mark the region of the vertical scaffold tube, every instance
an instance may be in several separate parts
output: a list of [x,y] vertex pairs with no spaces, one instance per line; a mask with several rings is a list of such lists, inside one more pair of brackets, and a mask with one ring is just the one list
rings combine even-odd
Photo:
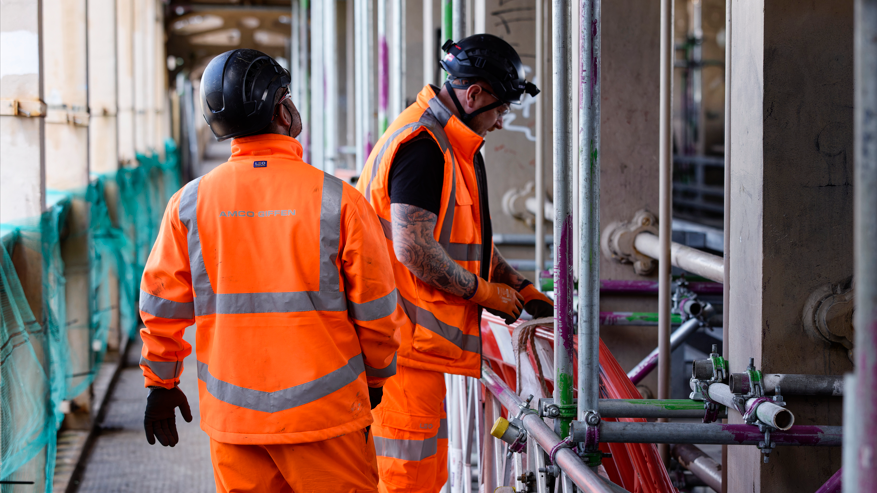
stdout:
[[311,36],[309,28],[309,18],[310,4],[309,0],[300,0],[299,5],[299,32],[300,40],[299,44],[301,73],[297,75],[299,78],[299,84],[301,100],[293,103],[301,105],[298,108],[301,116],[302,124],[302,131],[298,140],[303,145],[303,160],[306,162],[311,162],[312,155],[310,151],[310,108],[311,108],[309,91],[310,81],[310,52],[309,47]]
[[299,80],[301,69],[300,42],[299,34],[300,28],[300,2],[297,0],[293,0],[291,6],[291,28],[290,51],[290,63],[291,81],[290,90],[293,103],[297,106],[301,104],[301,89]]
[[[573,369],[571,363],[574,349],[573,342],[573,268],[572,247],[573,243],[571,181],[572,156],[570,123],[572,119],[570,105],[571,79],[570,62],[572,58],[570,28],[570,0],[552,0],[553,87],[553,164],[555,219],[554,223],[555,253],[554,279],[555,291],[555,327],[554,354],[556,375],[554,393],[555,402],[561,405],[573,405]],[[558,435],[564,438],[569,434],[569,419],[557,419],[556,424]]]
[[[404,54],[406,25],[405,4],[402,0],[392,0],[392,32],[390,45],[394,48],[388,52],[390,72],[388,116],[389,121],[395,120],[404,108],[405,72]],[[381,129],[381,136],[385,129]]]
[[447,39],[454,39],[453,8],[453,0],[442,0],[441,9],[441,20],[442,35],[440,40],[440,44],[444,43]]
[[466,29],[466,12],[467,0],[452,0],[452,29],[453,39],[456,41],[465,37]]
[[388,109],[389,87],[389,61],[388,46],[386,38],[387,26],[387,0],[377,0],[377,25],[378,47],[378,135],[382,135],[385,131],[388,125]]
[[[545,103],[545,93],[541,97],[537,97],[535,101],[535,132],[536,136],[535,153],[535,197],[536,201],[535,220],[535,271],[537,289],[542,290],[540,279],[545,265],[545,223],[544,216],[545,192],[544,179]],[[545,69],[546,65],[545,54],[545,41],[547,22],[547,0],[536,0],[536,29],[535,52],[536,63],[534,83],[543,87],[545,86]]]
[[423,24],[422,28],[423,40],[423,70],[424,84],[436,84],[435,69],[436,63],[435,56],[434,37],[435,29],[434,31],[433,0],[423,0]]
[[[670,347],[671,301],[670,293],[671,269],[672,185],[672,98],[673,52],[674,48],[673,35],[673,0],[661,0],[660,57],[659,178],[659,244],[660,248],[658,261],[659,293],[659,314],[658,337],[659,358],[658,365],[658,399],[668,399],[670,390]],[[666,458],[668,454],[667,446],[660,447],[662,457]]]
[[877,491],[877,195],[874,191],[877,187],[877,0],[855,0],[854,59],[854,144],[855,148],[854,249],[856,289],[855,298],[855,381],[847,383],[845,391],[844,422],[846,437],[844,449],[844,492],[865,491]]
[[[731,104],[732,36],[732,1],[726,1],[725,53],[725,66],[724,77],[725,83],[724,108],[725,118],[724,137],[724,172],[723,199],[724,203],[723,220],[723,283],[722,344],[722,354],[725,359],[729,358],[730,323],[730,308],[731,278],[730,274],[731,206]],[[722,445],[721,464],[727,464],[727,445]],[[727,468],[723,468],[721,472],[722,485],[727,485]]]
[[338,66],[339,60],[337,46],[337,3],[333,1],[325,2],[322,13],[323,21],[323,70],[325,111],[323,135],[324,162],[323,170],[330,174],[334,174],[338,157],[338,136],[339,132],[338,121],[339,108],[338,101]]
[[326,86],[325,61],[323,46],[325,42],[324,31],[323,15],[326,2],[318,1],[312,1],[310,5],[311,22],[310,23],[311,32],[310,59],[312,84],[311,82],[308,95],[311,109],[310,122],[311,126],[310,139],[311,165],[325,171],[325,117],[326,111],[324,90]]
[[600,318],[599,309],[600,287],[600,146],[600,70],[601,64],[600,47],[600,0],[580,0],[580,38],[581,42],[579,142],[580,184],[580,230],[579,315],[578,376],[579,388],[577,411],[578,419],[584,421],[587,412],[597,412],[599,395],[599,338]]

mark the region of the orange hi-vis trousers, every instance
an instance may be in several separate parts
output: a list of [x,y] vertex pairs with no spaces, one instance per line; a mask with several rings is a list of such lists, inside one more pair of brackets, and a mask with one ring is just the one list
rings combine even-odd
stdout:
[[448,441],[446,414],[444,408],[445,389],[444,373],[399,366],[396,375],[385,383],[382,403],[373,411],[374,423],[372,427],[380,479],[379,488],[381,492],[439,492],[448,479],[447,461]]
[[309,443],[266,445],[244,445],[224,443],[211,439],[210,451],[218,493],[241,493],[245,492],[262,493],[309,493],[313,492],[344,493],[377,492],[378,479],[372,435],[366,428],[323,441]]

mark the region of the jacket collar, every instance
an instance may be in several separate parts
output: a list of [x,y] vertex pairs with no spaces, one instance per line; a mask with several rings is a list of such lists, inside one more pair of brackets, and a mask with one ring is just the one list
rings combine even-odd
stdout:
[[425,110],[430,109],[443,126],[452,147],[457,154],[468,162],[472,161],[476,152],[480,149],[485,140],[473,131],[456,116],[441,102],[437,96],[440,90],[437,86],[426,85],[417,97],[417,104]]
[[277,134],[262,134],[238,138],[233,139],[231,146],[232,153],[230,160],[245,160],[254,157],[265,157],[284,158],[296,160],[302,160],[302,146],[297,140],[291,137]]

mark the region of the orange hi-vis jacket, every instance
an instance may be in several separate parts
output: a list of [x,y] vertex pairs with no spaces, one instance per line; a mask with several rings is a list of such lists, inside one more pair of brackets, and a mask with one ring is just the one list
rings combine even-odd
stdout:
[[367,386],[378,387],[395,373],[400,324],[404,321],[380,223],[371,207],[356,189],[302,161],[302,146],[290,137],[270,134],[234,139],[230,161],[185,186],[171,198],[141,281],[140,313],[144,322],[141,365],[147,386],[173,387],[178,381],[191,346],[183,340],[184,329],[195,323],[201,428],[216,441],[234,444],[282,444],[320,441],[367,427],[372,421]]
[[479,153],[483,140],[443,105],[436,96],[439,89],[428,85],[418,95],[416,102],[401,113],[377,143],[366,163],[357,187],[369,200],[380,218],[393,264],[399,297],[408,319],[402,327],[402,344],[399,350],[399,364],[415,368],[476,377],[480,377],[481,359],[480,321],[481,307],[472,302],[437,289],[420,280],[394,256],[391,222],[391,201],[388,190],[391,165],[399,146],[425,131],[436,141],[444,155],[445,163],[440,211],[433,237],[447,252],[449,256],[470,272],[489,280],[493,247],[489,216],[485,218],[486,184],[483,162]]

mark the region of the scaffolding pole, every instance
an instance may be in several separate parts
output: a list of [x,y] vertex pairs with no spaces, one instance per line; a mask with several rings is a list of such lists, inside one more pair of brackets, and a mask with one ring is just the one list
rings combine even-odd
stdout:
[[586,421],[587,413],[597,413],[597,404],[599,397],[599,339],[600,317],[599,309],[600,291],[600,117],[600,85],[601,49],[600,40],[601,18],[601,0],[580,0],[580,27],[581,53],[579,123],[579,159],[580,219],[579,305],[578,330],[579,337],[578,354],[578,381],[580,386],[578,394],[577,413],[579,420]]
[[[573,321],[573,224],[571,186],[572,157],[571,140],[571,109],[568,103],[571,97],[571,79],[570,62],[572,58],[570,28],[569,24],[571,12],[569,0],[553,0],[552,7],[553,83],[553,163],[555,219],[554,223],[555,253],[554,283],[555,289],[555,332],[554,339],[555,377],[554,400],[561,406],[573,406],[573,369],[571,364],[574,352],[573,339],[574,326]],[[555,424],[558,435],[564,438],[568,436],[570,419],[556,419]]]
[[877,491],[877,366],[877,195],[874,191],[877,187],[877,0],[855,0],[854,56],[854,145],[855,149],[854,210],[854,277],[856,281],[855,304],[855,376],[846,380],[844,412],[844,422],[849,438],[844,448],[844,492]]
[[[545,239],[545,217],[544,213],[545,195],[544,175],[545,119],[545,95],[535,99],[535,174],[534,181],[536,209],[535,214],[535,239]],[[545,86],[546,61],[545,38],[548,24],[547,22],[548,0],[536,0],[536,31],[535,52],[536,63],[534,84]],[[535,275],[537,288],[542,291],[540,280],[545,263],[545,241],[537,241],[535,243]]]
[[378,47],[378,135],[383,135],[388,125],[388,104],[390,80],[390,73],[388,49],[386,36],[387,30],[387,0],[377,0],[377,25]]
[[425,85],[436,83],[435,70],[435,60],[434,31],[433,0],[423,0],[423,24],[422,28],[423,40],[423,76]]
[[392,0],[392,18],[391,45],[393,49],[388,51],[390,76],[389,91],[388,120],[392,121],[396,119],[405,107],[404,95],[405,87],[405,72],[406,66],[404,62],[405,58],[406,21],[405,8],[406,3],[401,0]]

